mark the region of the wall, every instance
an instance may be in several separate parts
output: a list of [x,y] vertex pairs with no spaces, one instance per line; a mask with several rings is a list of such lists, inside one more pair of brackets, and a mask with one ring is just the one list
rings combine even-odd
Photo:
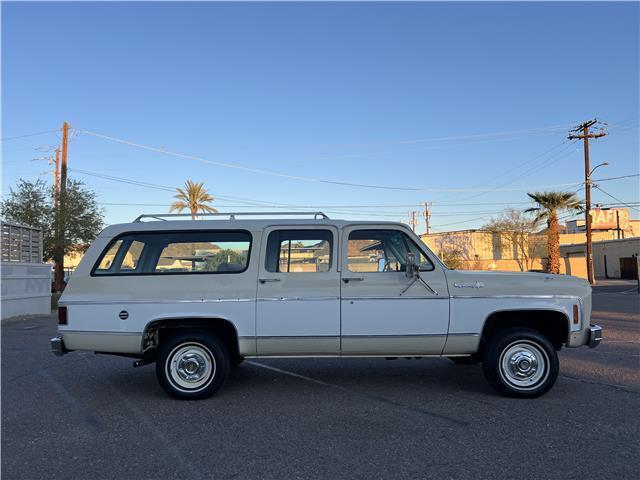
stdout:
[[[640,255],[640,237],[626,239],[595,242],[593,244],[593,251],[594,273],[597,278],[621,278],[620,258],[631,257]],[[561,256],[580,257],[585,264],[586,248],[586,244],[577,244],[575,245],[565,245],[561,246]],[[605,257],[606,259],[606,269],[605,266]]]
[[34,315],[49,314],[51,310],[51,265],[40,263],[2,262],[0,266],[1,290],[1,319],[22,315]]

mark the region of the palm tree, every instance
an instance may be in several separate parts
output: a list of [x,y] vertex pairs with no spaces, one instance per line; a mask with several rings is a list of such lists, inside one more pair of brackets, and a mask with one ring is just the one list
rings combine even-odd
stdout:
[[219,211],[207,203],[214,201],[214,197],[208,193],[204,187],[204,183],[197,183],[187,180],[184,189],[178,188],[176,189],[178,193],[173,197],[177,200],[172,203],[170,208],[170,212],[176,211],[180,212],[185,209],[189,209],[193,220],[195,220],[196,215],[199,211],[203,212],[216,213]]
[[524,212],[536,212],[535,222],[537,223],[543,220],[547,220],[547,242],[549,259],[546,269],[547,272],[556,274],[560,273],[560,239],[558,213],[564,210],[576,212],[583,211],[582,205],[580,201],[575,195],[575,193],[561,192],[534,192],[527,195],[539,205],[528,209]]

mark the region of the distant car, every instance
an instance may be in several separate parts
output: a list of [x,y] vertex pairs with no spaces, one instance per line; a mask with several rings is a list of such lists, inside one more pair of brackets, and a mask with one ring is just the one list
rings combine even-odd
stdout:
[[481,362],[487,379],[501,394],[517,397],[537,397],[552,388],[559,371],[557,352],[562,347],[597,346],[601,340],[601,327],[590,324],[591,288],[586,281],[570,276],[449,270],[404,224],[331,220],[319,212],[311,219],[295,219],[283,214],[270,218],[239,220],[240,214],[230,214],[229,219],[190,221],[141,221],[159,216],[141,216],[135,222],[107,227],[87,251],[60,299],[58,336],[50,341],[55,354],[61,355],[72,350],[85,350],[137,358],[136,366],[155,361],[158,380],[167,393],[179,398],[194,399],[207,397],[222,387],[230,369],[248,357],[448,357],[459,363]]

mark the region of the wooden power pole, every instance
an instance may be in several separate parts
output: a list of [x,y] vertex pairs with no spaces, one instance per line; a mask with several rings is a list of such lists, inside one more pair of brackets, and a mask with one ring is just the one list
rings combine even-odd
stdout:
[[430,232],[430,218],[431,214],[429,208],[431,203],[429,202],[424,202],[424,214],[425,224],[426,234],[428,235]]
[[410,223],[413,233],[414,231],[415,233],[417,224],[416,211],[410,211],[409,214],[410,219]]
[[593,285],[595,282],[593,262],[592,230],[590,210],[591,212],[591,174],[593,171],[590,166],[589,149],[589,139],[602,137],[608,134],[603,130],[589,133],[589,128],[597,124],[597,120],[594,119],[583,123],[579,125],[569,134],[568,139],[581,139],[584,141],[585,183],[585,212],[586,234],[586,251],[587,274],[589,283]]
[[[57,189],[60,193],[54,196],[58,197],[55,215],[56,238],[55,257],[55,290],[60,293],[64,287],[64,247],[65,241],[66,199],[67,161],[69,124],[64,122],[62,130],[61,161],[60,178]],[[56,171],[58,168],[58,151],[56,151]]]
[[58,147],[55,151],[55,159],[54,182],[54,212],[57,212],[58,208],[59,196],[59,189],[60,185],[59,181],[60,175],[60,150]]

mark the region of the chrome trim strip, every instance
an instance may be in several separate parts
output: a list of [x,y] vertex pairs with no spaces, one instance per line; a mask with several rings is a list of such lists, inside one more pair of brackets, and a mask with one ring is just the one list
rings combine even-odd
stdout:
[[302,335],[298,336],[292,335],[294,336],[262,336],[250,337],[258,340],[277,339],[333,339],[337,339],[341,337],[338,335],[322,335],[308,336]]
[[434,300],[432,299],[441,300],[448,300],[450,296],[413,296],[409,297],[389,296],[350,296],[348,297],[343,297],[340,299],[349,301],[356,300]]
[[325,301],[338,300],[341,298],[337,296],[327,296],[325,297],[321,296],[316,297],[263,297],[255,299],[258,301]]
[[510,297],[515,299],[520,298],[550,299],[560,298],[563,299],[576,299],[581,300],[581,297],[573,295],[452,295],[451,298],[456,299],[462,299],[503,298],[509,299]]
[[477,337],[481,335],[478,333],[448,333],[448,336],[468,336]]
[[222,298],[216,299],[181,300],[180,299],[172,300],[134,300],[130,299],[124,300],[104,300],[100,301],[96,300],[86,301],[85,300],[69,301],[59,303],[60,306],[79,305],[105,305],[116,304],[120,305],[125,304],[157,304],[202,303],[244,302],[252,302],[256,300],[253,298],[232,298],[228,299]]
[[65,330],[59,329],[58,333],[62,335],[69,334],[92,335],[99,335],[103,334],[107,335],[128,336],[141,336],[143,332],[131,332],[109,331],[89,331]]
[[401,335],[343,335],[340,337],[349,339],[364,338],[404,338],[427,337],[446,337],[448,334],[403,334]]

